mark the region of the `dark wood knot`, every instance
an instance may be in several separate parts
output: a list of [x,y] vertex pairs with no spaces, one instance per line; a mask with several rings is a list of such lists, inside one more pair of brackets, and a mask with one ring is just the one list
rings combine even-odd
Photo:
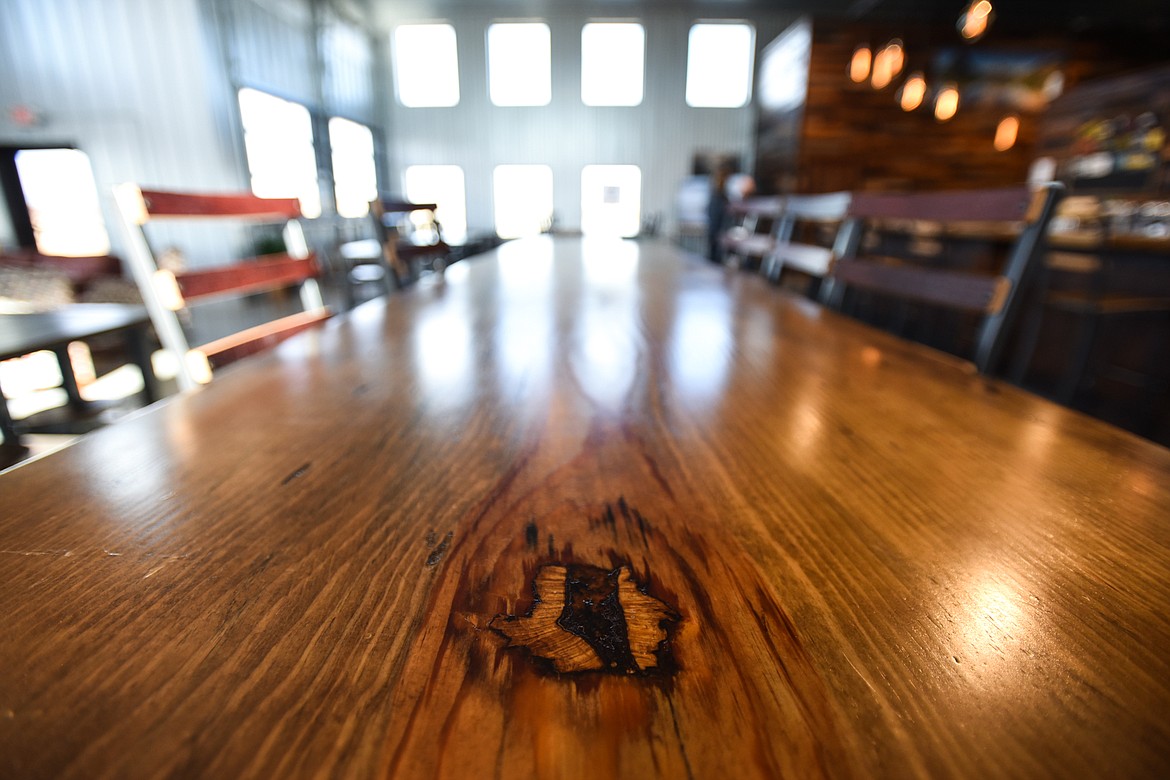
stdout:
[[489,623],[491,628],[509,639],[509,647],[524,647],[535,657],[549,661],[557,673],[597,671],[621,675],[645,675],[651,672],[671,674],[675,668],[670,658],[670,628],[681,618],[675,609],[650,595],[634,579],[629,566],[622,566],[612,570],[584,564],[550,564],[539,568],[533,583],[535,600],[532,610],[525,616],[498,615]]

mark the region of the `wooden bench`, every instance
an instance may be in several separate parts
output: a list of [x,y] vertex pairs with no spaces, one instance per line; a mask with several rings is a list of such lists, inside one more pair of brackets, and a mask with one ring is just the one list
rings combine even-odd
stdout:
[[[330,317],[330,311],[324,306],[316,280],[321,275],[316,259],[307,249],[297,219],[302,215],[297,199],[262,199],[249,193],[207,194],[140,189],[137,185],[128,184],[119,186],[116,195],[128,242],[128,261],[163,347],[176,355],[178,370],[177,379],[181,389],[189,389],[211,380],[212,370],[270,347]],[[158,219],[216,219],[255,222],[283,222],[286,251],[208,268],[173,270],[160,268],[143,231],[145,225]],[[247,296],[298,287],[303,311],[272,319],[192,348],[177,314],[208,300]]]
[[734,224],[719,239],[725,263],[734,267],[757,267],[765,256],[771,251],[776,242],[775,233],[784,210],[784,197],[764,197],[747,199],[731,205],[728,210]]
[[[855,193],[837,241],[837,255],[821,293],[822,302],[841,310],[847,290],[859,289],[929,306],[974,313],[980,319],[974,339],[973,360],[981,374],[993,369],[999,360],[1007,330],[1018,314],[1023,298],[1021,291],[1035,275],[1047,225],[1061,191],[1057,184],[1035,192],[1024,187],[990,190],[904,193]],[[951,238],[984,243],[1010,240],[1006,257],[993,272],[945,266],[948,253],[946,240]],[[890,254],[891,248],[902,250],[899,257]]]
[[828,272],[833,256],[832,243],[838,234],[838,229],[847,212],[851,196],[848,192],[808,195],[791,195],[786,198],[784,210],[775,233],[775,243],[761,265],[761,273],[773,282],[779,282],[784,271],[790,269],[812,278],[813,282],[807,292],[815,294],[821,280]]

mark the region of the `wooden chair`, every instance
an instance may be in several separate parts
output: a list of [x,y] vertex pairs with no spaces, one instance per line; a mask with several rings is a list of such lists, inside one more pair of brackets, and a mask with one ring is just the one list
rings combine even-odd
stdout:
[[[1007,331],[1017,317],[1023,298],[1021,291],[1034,278],[1047,226],[1062,188],[1052,185],[1035,192],[1026,188],[912,193],[855,193],[837,242],[837,255],[821,293],[823,303],[840,310],[847,289],[866,290],[894,298],[940,308],[974,313],[980,319],[974,338],[973,362],[982,374],[993,370],[999,361]],[[996,269],[947,266],[946,260],[960,257],[973,244],[1007,246],[1006,257]],[[947,242],[955,242],[954,256],[948,257]],[[886,253],[891,247],[902,250],[899,258]]]
[[[813,284],[808,293],[815,295],[824,276],[828,273],[833,257],[832,243],[839,234],[839,226],[847,215],[851,196],[847,191],[813,195],[791,195],[786,198],[784,211],[775,231],[775,243],[761,264],[761,273],[771,281],[778,282],[787,268],[812,278]],[[831,236],[828,241],[820,240],[825,235]]]
[[437,203],[417,203],[391,198],[379,198],[370,203],[370,212],[378,238],[381,243],[385,268],[392,274],[398,286],[402,287],[417,279],[421,268],[429,264],[432,271],[442,273],[452,248],[443,240],[441,226],[436,218]]
[[[301,215],[297,199],[262,199],[249,194],[205,194],[144,190],[130,183],[117,188],[116,196],[127,240],[127,260],[163,347],[175,355],[178,365],[177,381],[182,390],[210,381],[212,370],[270,347],[328,318],[331,313],[324,305],[317,282],[320,272],[315,256],[308,252],[298,220]],[[175,271],[160,268],[143,229],[148,223],[169,219],[240,220],[257,223],[283,222],[286,251],[212,267]],[[178,316],[194,305],[214,299],[237,298],[294,288],[299,288],[302,311],[266,322],[192,348]]]

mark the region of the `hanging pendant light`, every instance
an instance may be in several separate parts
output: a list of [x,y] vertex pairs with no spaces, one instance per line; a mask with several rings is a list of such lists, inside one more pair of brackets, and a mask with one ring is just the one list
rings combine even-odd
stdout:
[[872,59],[872,54],[870,49],[867,44],[862,44],[855,49],[850,62],[849,71],[850,79],[855,83],[859,84],[865,82],[869,77],[871,69]]
[[897,77],[902,71],[905,65],[905,52],[903,43],[901,39],[893,39],[887,45],[885,50],[889,59],[891,69],[894,77]]
[[874,89],[882,89],[889,85],[900,73],[905,63],[905,54],[901,39],[893,39],[887,43],[885,47],[878,51],[873,60],[871,83]]
[[1020,122],[1018,117],[1014,115],[1008,115],[1001,120],[997,126],[994,141],[994,147],[996,151],[1005,151],[1013,147],[1017,140]]
[[957,112],[959,107],[960,97],[958,89],[956,85],[952,83],[948,83],[937,94],[934,107],[934,114],[937,121],[941,122],[945,122],[954,117]]
[[901,88],[898,94],[899,105],[905,112],[911,112],[918,108],[924,102],[927,87],[925,79],[921,71],[916,71],[909,76]]
[[974,42],[984,35],[995,17],[992,5],[988,0],[972,0],[960,16],[957,25],[957,29],[964,40],[968,42]]

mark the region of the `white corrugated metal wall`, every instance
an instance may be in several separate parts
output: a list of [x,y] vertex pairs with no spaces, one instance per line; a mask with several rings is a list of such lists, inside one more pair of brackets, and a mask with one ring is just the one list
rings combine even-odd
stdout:
[[[393,97],[393,74],[388,65],[378,88],[385,91],[390,187],[400,187],[403,168],[416,164],[457,164],[465,169],[469,228],[490,229],[493,223],[491,176],[495,164],[540,163],[553,167],[554,197],[558,224],[572,230],[580,225],[580,171],[587,164],[636,164],[642,168],[642,217],[659,213],[669,225],[677,186],[690,171],[694,152],[739,153],[749,166],[753,143],[754,108],[696,109],[684,103],[688,31],[692,23],[701,19],[736,19],[736,4],[656,3],[509,4],[502,2],[446,4],[441,1],[406,3],[396,0],[378,0],[374,7],[379,33],[387,46],[395,25],[414,22],[447,21],[457,30],[461,102],[453,108],[404,108]],[[549,106],[513,108],[493,106],[487,95],[485,28],[494,21],[541,20],[551,25],[553,96]],[[588,107],[580,99],[581,28],[586,22],[600,20],[641,21],[646,31],[645,98],[637,107]],[[794,13],[753,14],[758,51],[795,19]]]
[[[90,155],[101,192],[122,181],[210,190],[248,186],[235,89],[248,85],[305,103],[322,117],[340,115],[372,125],[386,144],[383,189],[397,190],[406,164],[447,163],[465,168],[470,226],[483,229],[492,226],[491,171],[501,163],[545,163],[553,167],[559,224],[570,228],[579,224],[580,168],[592,163],[634,163],[643,169],[643,214],[670,216],[676,185],[689,171],[694,152],[704,150],[751,155],[753,109],[691,109],[684,104],[687,31],[697,18],[734,18],[737,5],[689,3],[508,4],[501,1],[443,6],[440,1],[371,0],[373,7],[349,0],[3,0],[0,11],[0,143],[73,143]],[[390,33],[398,22],[449,19],[458,32],[462,100],[451,109],[406,109],[396,104],[387,50]],[[550,23],[553,39],[553,102],[538,108],[499,108],[487,98],[485,32],[491,21],[538,17]],[[580,30],[586,21],[614,18],[640,20],[646,28],[646,89],[643,104],[629,108],[589,108],[580,102]],[[789,13],[753,13],[758,50],[792,21]],[[12,123],[7,109],[20,104],[40,109],[45,121],[31,128]],[[317,234],[348,232],[337,220],[326,220]],[[0,222],[0,243],[12,244],[11,227]],[[328,204],[328,159],[322,159],[322,184]],[[107,198],[106,217],[112,227],[113,207]],[[116,252],[120,237],[111,229]]]
[[[341,116],[373,127],[376,139],[380,139],[375,89],[376,48],[362,9],[336,0],[201,0],[212,18],[205,28],[207,35],[217,39],[227,86],[227,103],[217,111],[232,118],[238,153],[243,154],[242,132],[235,103],[236,90],[244,86],[257,89],[306,105],[314,114],[314,132],[322,139],[326,139],[328,117]],[[362,221],[346,220],[331,215],[332,185],[328,140],[318,140],[318,171],[325,211],[323,218],[309,222],[306,231],[310,242],[326,259],[339,241],[350,239],[368,229]]]
[[[374,82],[375,47],[359,5],[301,0],[6,0],[0,4],[0,142],[7,145],[73,144],[90,155],[115,253],[122,248],[110,191],[115,184],[128,180],[151,186],[213,191],[247,188],[248,178],[235,91],[249,85],[304,103],[324,119],[334,114],[376,125]],[[152,228],[152,240],[182,245],[193,265],[222,260],[225,252],[246,252],[246,237],[234,232],[208,241],[205,231],[161,224]],[[8,109],[30,105],[44,118],[32,128],[13,123]],[[15,243],[7,218],[0,225],[0,246]],[[328,158],[323,154],[322,186],[329,195]]]
[[[114,250],[120,246],[110,188],[122,181],[208,189],[237,187],[243,182],[234,152],[217,128],[208,97],[214,76],[204,65],[205,53],[199,36],[200,16],[196,0],[7,0],[0,4],[0,107],[31,106],[44,117],[40,123],[30,128],[12,123],[7,111],[0,123],[0,142],[7,144],[74,144],[90,156]],[[9,245],[11,236],[0,238]]]

